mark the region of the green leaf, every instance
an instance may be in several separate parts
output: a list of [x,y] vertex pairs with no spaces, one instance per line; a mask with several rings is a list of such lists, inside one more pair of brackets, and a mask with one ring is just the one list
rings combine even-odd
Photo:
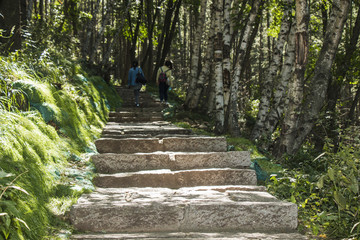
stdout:
[[359,192],[359,188],[358,181],[354,174],[352,173],[350,176],[351,185],[350,186],[351,191],[355,194],[358,194]]
[[335,173],[334,169],[330,168],[328,170],[328,175],[330,179],[330,180],[335,181]]
[[338,205],[340,209],[346,209],[346,200],[345,198],[340,192],[336,191],[335,190],[334,195],[335,201]]
[[5,171],[0,170],[0,178],[4,178],[13,176],[13,174],[4,172]]
[[320,189],[322,189],[324,185],[324,180],[325,176],[321,176],[318,182],[317,183],[317,187]]

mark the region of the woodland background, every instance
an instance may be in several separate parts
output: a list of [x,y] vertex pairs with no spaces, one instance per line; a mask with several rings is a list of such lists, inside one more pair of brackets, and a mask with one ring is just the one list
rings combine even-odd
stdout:
[[[285,170],[267,182],[270,191],[282,198],[298,203],[302,226],[314,235],[340,237],[359,236],[359,137],[360,97],[359,66],[360,2],[353,0],[251,0],[156,0],[115,0],[0,0],[1,84],[0,105],[3,116],[13,113],[22,115],[31,110],[38,110],[48,127],[52,126],[58,134],[68,136],[77,126],[67,131],[58,109],[54,106],[60,102],[59,98],[49,100],[56,90],[65,91],[72,103],[83,107],[81,114],[88,118],[91,108],[103,117],[92,117],[98,129],[88,126],[95,132],[84,141],[82,133],[69,138],[77,139],[76,152],[83,152],[93,139],[98,135],[109,107],[97,108],[109,102],[113,93],[111,89],[114,84],[126,85],[128,69],[135,58],[139,61],[151,86],[155,84],[156,70],[169,58],[174,63],[175,88],[172,93],[179,103],[174,111],[205,116],[211,123],[210,131],[216,134],[226,134],[235,145],[240,137],[247,139],[271,162],[281,164]],[[35,81],[46,85],[48,97],[34,97]],[[21,225],[21,221],[0,215],[1,220],[13,227],[5,228],[6,235],[16,228],[16,223]],[[0,165],[4,171],[19,174],[15,169]],[[101,76],[103,80],[90,81],[92,75]],[[93,97],[93,106],[86,106],[85,101]],[[87,84],[93,85],[86,91],[80,90]],[[23,82],[32,78],[33,83]],[[9,117],[2,120],[8,123]],[[106,87],[107,93],[101,94]]]

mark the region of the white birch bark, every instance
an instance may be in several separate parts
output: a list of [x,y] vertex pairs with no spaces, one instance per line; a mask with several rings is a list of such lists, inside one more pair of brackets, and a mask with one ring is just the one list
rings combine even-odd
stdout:
[[224,0],[224,28],[223,43],[224,47],[223,48],[223,75],[224,97],[224,109],[226,113],[229,102],[230,96],[231,74],[231,62],[230,58],[231,50],[231,17],[230,19],[231,4],[232,0]]
[[245,58],[247,48],[249,40],[251,37],[251,31],[254,25],[258,12],[261,0],[254,0],[253,5],[248,18],[248,22],[246,26],[244,31],[243,38],[240,45],[239,55],[236,63],[233,78],[231,82],[231,89],[229,106],[228,111],[229,111],[228,126],[230,132],[232,136],[240,136],[240,130],[238,122],[239,117],[238,114],[238,105],[237,107],[238,99],[238,92],[240,80],[240,76],[242,68],[242,64]]
[[332,3],[332,7],[322,49],[315,66],[314,74],[310,81],[311,83],[310,92],[305,102],[300,120],[296,130],[296,132],[292,132],[290,140],[286,148],[288,154],[295,154],[300,148],[305,139],[312,129],[325,102],[329,80],[331,77],[331,70],[342,35],[344,27],[350,8],[350,0],[334,0]]
[[296,0],[296,23],[295,46],[295,67],[294,74],[289,84],[289,88],[288,95],[289,103],[285,114],[283,127],[281,131],[280,142],[280,147],[276,147],[274,152],[277,156],[281,155],[284,147],[286,148],[292,144],[293,144],[295,139],[293,134],[296,132],[299,123],[298,121],[300,116],[301,108],[303,100],[304,88],[304,79],[305,69],[307,61],[308,49],[308,34],[309,12],[307,2],[306,0]]
[[225,114],[224,113],[224,106],[223,83],[223,69],[222,65],[223,55],[223,44],[222,21],[222,0],[214,1],[213,7],[215,8],[215,32],[216,34],[214,44],[214,49],[215,71],[215,131],[218,133],[223,133],[224,129]]
[[[215,26],[214,21],[211,21],[211,25],[207,32],[208,32],[208,38],[206,42],[205,51],[204,57],[202,62],[202,66],[198,81],[190,103],[191,105],[196,106],[199,104],[202,93],[204,91],[205,83],[208,83],[208,89],[214,89],[212,82],[213,77],[210,73],[212,66],[213,62],[214,44],[215,31],[214,30]],[[212,112],[214,109],[214,104],[215,100],[214,95],[214,90],[210,90],[207,96],[208,103],[206,107],[208,112]],[[211,15],[214,15],[214,11],[212,11]]]
[[284,3],[284,11],[283,15],[282,22],[279,34],[274,50],[271,62],[263,83],[262,86],[262,90],[257,118],[255,125],[252,131],[251,138],[252,140],[258,139],[267,138],[265,128],[266,120],[269,113],[271,109],[271,102],[273,94],[273,89],[275,88],[281,67],[282,63],[284,46],[289,34],[291,18],[292,7],[291,6],[292,0],[286,0]]
[[199,80],[198,78],[199,68],[199,63],[201,54],[200,49],[203,32],[206,12],[207,2],[207,0],[201,0],[200,11],[199,17],[195,33],[194,46],[193,44],[190,72],[190,84],[187,93],[185,104],[189,109],[195,109],[198,105],[198,101],[195,101],[194,97],[194,93],[197,89],[199,87],[202,89],[202,86],[198,86],[201,84],[198,84]]
[[292,77],[294,71],[295,53],[295,30],[296,26],[294,23],[291,28],[290,36],[289,34],[288,38],[288,42],[286,50],[284,57],[284,62],[281,73],[280,82],[277,86],[273,98],[274,105],[271,109],[265,122],[265,130],[268,135],[272,134],[274,132],[277,125],[283,115],[288,102],[287,93],[289,81]]

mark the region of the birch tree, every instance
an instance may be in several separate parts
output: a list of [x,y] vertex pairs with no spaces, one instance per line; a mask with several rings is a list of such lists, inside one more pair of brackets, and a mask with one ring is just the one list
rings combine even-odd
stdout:
[[238,101],[238,92],[240,81],[240,76],[242,71],[243,61],[245,59],[247,46],[251,37],[251,31],[255,23],[256,18],[259,12],[260,6],[263,0],[254,0],[249,15],[247,24],[244,31],[243,37],[240,44],[239,55],[236,62],[235,67],[233,78],[231,82],[231,86],[230,97],[228,112],[228,124],[229,132],[234,136],[240,136],[240,130],[238,122],[239,118],[238,107],[237,103]]
[[200,47],[202,43],[202,38],[204,26],[206,11],[207,4],[207,0],[201,0],[200,8],[200,12],[196,29],[195,37],[193,46],[192,51],[192,55],[190,71],[190,84],[188,88],[187,94],[185,102],[185,107],[186,105],[188,109],[194,109],[197,107],[198,103],[196,96],[194,99],[194,92],[197,91],[197,88],[202,88],[198,82],[199,82],[199,65],[201,53],[200,51]]
[[230,11],[231,13],[231,6],[232,0],[224,0],[224,28],[223,33],[224,31],[223,38],[223,75],[224,97],[224,109],[226,113],[229,102],[230,96],[231,70],[231,39],[232,33]]
[[[264,135],[268,135],[267,130],[265,126],[268,116],[272,108],[271,102],[273,98],[273,90],[279,82],[279,73],[282,66],[283,60],[283,50],[290,30],[291,22],[292,0],[285,0],[284,3],[284,11],[280,30],[277,41],[275,44],[275,46],[271,62],[261,88],[262,88],[260,102],[257,117],[256,123],[252,131],[251,137],[253,140],[261,138],[268,138],[269,136]],[[271,132],[268,133],[271,134]]]
[[[301,114],[291,111],[289,115],[290,121],[285,122],[285,124],[290,124],[284,127],[279,140],[279,143],[276,147],[274,153],[277,156],[281,156],[283,153],[294,154],[298,151],[305,139],[312,129],[319,115],[320,110],[324,106],[329,80],[331,77],[331,70],[342,34],[349,10],[350,0],[334,0],[332,3],[331,13],[328,22],[324,42],[315,66],[314,73],[310,80],[310,91],[302,106]],[[307,59],[300,56],[297,56],[297,64]],[[301,42],[302,36],[297,35],[297,45]],[[304,50],[303,48],[297,48],[297,55],[299,55],[299,51]],[[288,95],[292,98],[296,98],[296,91],[294,96]]]
[[[206,107],[208,113],[212,112],[214,108],[215,97],[214,96],[214,90],[215,88],[213,83],[214,77],[211,73],[211,69],[213,69],[214,49],[215,27],[215,21],[210,21],[211,23],[209,28],[207,32],[207,37],[206,44],[204,50],[204,57],[202,62],[202,66],[195,90],[193,93],[192,99],[191,101],[193,105],[199,105],[201,97],[205,87],[205,83],[207,83],[207,88],[209,89],[206,100]],[[210,19],[214,19],[215,12],[213,7],[211,13]]]

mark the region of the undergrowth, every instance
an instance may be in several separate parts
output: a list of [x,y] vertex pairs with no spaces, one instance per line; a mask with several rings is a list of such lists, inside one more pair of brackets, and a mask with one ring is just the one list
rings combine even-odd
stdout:
[[[278,160],[273,158],[270,153],[262,151],[256,144],[245,137],[234,138],[226,135],[230,150],[243,151],[249,151],[251,155],[252,165],[257,174],[259,184],[265,185],[270,193],[274,195],[279,199],[291,202],[298,206],[299,231],[308,235],[309,239],[360,239],[360,197],[359,190],[360,168],[360,140],[358,135],[360,129],[354,128],[343,133],[343,141],[339,150],[335,153],[330,141],[321,154],[317,152],[307,145],[297,154],[293,156],[286,156]],[[170,95],[170,106],[164,110],[164,117],[178,126],[190,129],[197,134],[214,136],[211,120],[210,121],[206,115],[187,111],[182,108],[183,102],[178,98],[172,96],[173,91]],[[157,95],[157,88],[149,87],[152,94]]]
[[113,88],[107,85],[102,78],[94,76],[88,76],[79,63],[72,59],[66,58],[57,52],[46,49],[36,58],[30,59],[18,52],[8,57],[0,57],[0,194],[3,193],[0,198],[0,239],[63,239],[55,236],[59,229],[66,228],[65,215],[69,208],[84,191],[88,191],[92,189],[91,181],[93,168],[87,159],[95,152],[94,140],[99,137],[111,107],[116,108],[119,103]]

